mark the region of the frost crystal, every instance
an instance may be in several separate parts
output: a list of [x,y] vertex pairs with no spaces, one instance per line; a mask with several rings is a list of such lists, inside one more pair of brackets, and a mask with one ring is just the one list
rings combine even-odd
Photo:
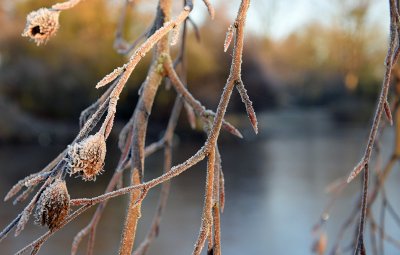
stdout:
[[68,150],[70,173],[71,175],[77,173],[82,173],[82,178],[85,180],[95,180],[96,175],[100,174],[103,170],[104,163],[106,152],[106,146],[105,139],[103,134],[98,133],[90,136],[84,140],[69,147],[69,152]]
[[59,13],[61,12],[52,9],[42,8],[34,12],[28,13],[26,26],[22,35],[23,36],[33,39],[38,46],[47,42],[51,36],[55,35],[59,27]]

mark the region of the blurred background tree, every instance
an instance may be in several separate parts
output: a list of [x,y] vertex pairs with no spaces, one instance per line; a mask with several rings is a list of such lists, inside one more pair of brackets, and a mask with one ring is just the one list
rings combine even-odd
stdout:
[[[280,3],[273,4],[266,17],[260,14],[255,17],[262,26],[249,32],[243,68],[245,70],[243,79],[248,86],[257,111],[272,109],[279,107],[327,107],[336,120],[358,121],[367,119],[378,88],[383,67],[382,62],[385,52],[384,33],[379,25],[368,21],[368,14],[371,8],[371,1],[349,1],[337,0],[327,4],[332,13],[326,17],[327,22],[311,20],[281,38],[275,38],[272,33]],[[8,140],[14,130],[18,130],[26,116],[40,125],[44,120],[48,122],[61,121],[65,123],[76,123],[79,113],[98,96],[99,92],[94,89],[94,85],[103,76],[125,61],[124,57],[116,53],[112,46],[114,39],[120,2],[103,0],[97,1],[86,1],[77,7],[79,11],[61,15],[62,27],[55,38],[44,47],[39,47],[21,38],[25,20],[21,18],[34,9],[44,6],[50,6],[52,2],[47,0],[1,2],[0,23],[0,95],[1,119],[10,120],[0,126],[0,140]],[[216,107],[217,98],[225,79],[229,56],[214,45],[222,45],[224,31],[217,30],[228,26],[230,12],[221,2],[217,7],[218,14],[215,21],[221,25],[210,24],[211,21],[198,22],[200,34],[200,42],[196,39],[193,28],[189,30],[188,47],[188,65],[197,67],[188,70],[188,82],[191,91],[209,107]],[[156,3],[148,2],[142,8],[129,8],[125,38],[135,38],[142,33],[151,22],[150,8],[145,7]],[[137,96],[138,86],[144,78],[149,59],[139,66],[123,95],[118,118],[128,118]],[[173,92],[162,89],[157,103],[167,112],[172,103],[168,94]],[[230,109],[235,112],[241,110],[240,97],[235,95]],[[158,111],[153,115],[156,120],[163,121],[166,112]],[[264,10],[270,1],[254,3],[259,10]]]

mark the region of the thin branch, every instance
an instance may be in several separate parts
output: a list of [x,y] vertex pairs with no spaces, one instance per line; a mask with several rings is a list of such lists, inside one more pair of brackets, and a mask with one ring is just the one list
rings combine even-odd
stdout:
[[210,1],[208,0],[203,0],[203,1],[207,8],[210,16],[212,20],[213,18],[214,20],[215,15],[215,11]]
[[31,255],[37,254],[41,247],[48,238],[49,238],[56,232],[67,224],[73,220],[78,216],[92,206],[90,205],[84,205],[75,211],[66,219],[58,226],[52,230],[47,231],[47,232],[34,241],[23,248],[16,253],[15,255],[21,255],[28,251],[30,249],[32,249]]
[[191,157],[182,163],[171,168],[171,170],[152,180],[147,182],[142,183],[138,185],[134,185],[130,186],[120,189],[92,198],[88,198],[72,199],[70,203],[74,206],[89,204],[93,205],[118,196],[123,195],[130,192],[134,190],[149,190],[162,183],[172,178],[177,176],[188,169],[192,167],[204,159],[206,155],[205,147],[202,147]]
[[[107,199],[98,206],[91,220],[88,225],[84,228],[75,236],[71,249],[71,255],[75,255],[77,253],[79,245],[84,237],[90,234],[90,235],[87,247],[87,255],[93,254],[93,250],[95,239],[96,228],[107,205]],[[107,193],[112,191],[116,188],[118,183],[122,176],[124,170],[130,167],[130,161],[126,161],[127,153],[123,153],[118,164],[117,168],[114,173],[104,193]],[[145,156],[147,157],[164,147],[164,139],[163,139],[150,145],[146,147]],[[126,151],[128,151],[130,147],[130,144],[126,144]]]
[[20,213],[9,225],[4,228],[0,234],[0,242],[5,238],[6,238],[9,232],[17,225],[20,220],[22,216],[22,213]]
[[207,238],[210,233],[210,230],[213,224],[213,217],[212,213],[213,201],[214,173],[215,169],[215,146],[208,154],[207,165],[206,190],[204,204],[203,209],[201,226],[199,235],[194,248],[193,255],[199,255],[201,252]]
[[213,237],[212,254],[217,255],[221,255],[221,225],[220,216],[221,212],[220,207],[220,198],[221,187],[220,189],[221,182],[220,182],[222,170],[221,161],[221,156],[217,146],[216,150],[215,171],[215,172],[213,192],[213,207],[212,211],[213,219]]
[[[162,81],[163,75],[158,69],[164,58],[169,52],[168,37],[164,37],[159,40],[153,61],[150,68],[146,79],[142,86],[141,95],[134,111],[134,120],[132,131],[133,135],[132,137],[131,152],[132,156],[131,161],[131,184],[135,185],[139,184],[143,181],[145,156],[144,157],[145,142],[149,117],[151,113],[153,104],[158,88]],[[127,215],[125,220],[120,247],[119,254],[123,255],[127,255],[132,253],[133,246],[135,238],[137,223],[141,215],[141,204],[135,205],[133,204],[141,194],[139,190],[131,192]],[[165,25],[170,20],[171,2],[166,0],[160,0],[158,9],[159,17],[156,17]],[[174,29],[179,24],[176,24],[170,28]],[[153,36],[158,32],[156,31],[152,36]],[[182,22],[187,18],[185,17]]]
[[350,174],[347,180],[348,183],[352,181],[363,169],[363,166],[369,163],[371,157],[372,151],[375,141],[382,115],[385,110],[385,104],[387,100],[389,90],[392,71],[393,66],[397,60],[396,54],[395,50],[396,44],[399,44],[398,40],[399,32],[398,22],[399,22],[396,4],[395,5],[394,0],[390,0],[390,39],[389,48],[386,57],[385,63],[386,67],[382,87],[381,92],[379,98],[378,104],[369,136],[368,141],[364,155],[362,159],[358,165],[354,169]]
[[[157,236],[159,232],[159,227],[161,220],[162,215],[165,209],[167,201],[169,194],[170,186],[170,182],[166,180],[162,185],[158,204],[155,215],[152,222],[151,226],[143,242],[139,245],[137,249],[134,253],[136,255],[145,255],[151,243]],[[182,109],[182,99],[179,97],[177,97],[174,104],[169,122],[164,137],[165,142],[164,155],[164,173],[170,171],[172,164],[172,141],[174,132],[180,113]]]
[[[214,118],[216,114],[210,110],[207,110],[198,100],[194,98],[192,94],[188,91],[186,86],[182,82],[173,67],[171,59],[167,58],[164,63],[164,67],[167,73],[169,78],[177,91],[193,109],[198,116],[202,117],[206,124],[210,124],[210,117]],[[223,126],[225,130],[238,137],[243,138],[242,134],[231,124],[224,120],[222,120]]]
[[245,105],[246,111],[255,133],[257,134],[258,132],[258,123],[256,115],[251,101],[249,97],[242,81],[243,80],[238,80],[236,83],[236,87],[241,97],[242,101]]
[[[137,222],[140,217],[140,207],[149,190],[159,184],[163,185],[157,212],[147,238],[137,252],[144,253],[151,241],[157,236],[161,215],[165,207],[169,186],[169,180],[190,168],[207,157],[207,180],[201,228],[195,247],[194,254],[200,254],[208,237],[212,253],[220,254],[220,213],[223,209],[224,197],[224,183],[220,157],[217,147],[217,141],[222,127],[240,137],[240,132],[223,118],[235,83],[241,80],[241,67],[243,47],[243,31],[250,0],[242,0],[234,25],[235,29],[235,42],[230,73],[219,103],[216,113],[205,109],[188,91],[176,73],[170,57],[167,34],[171,31],[177,31],[182,23],[186,22],[193,7],[192,1],[186,0],[184,9],[170,22],[171,0],[160,0],[157,15],[148,37],[134,52],[127,63],[104,77],[96,86],[101,87],[114,82],[99,99],[82,113],[80,120],[82,128],[71,144],[80,143],[97,125],[107,110],[106,115],[98,133],[107,139],[113,127],[117,104],[121,93],[136,66],[145,55],[157,44],[155,55],[146,80],[143,84],[139,100],[132,118],[121,133],[120,142],[121,155],[119,164],[103,195],[92,198],[71,199],[70,206],[81,206],[55,227],[18,252],[20,254],[31,249],[33,254],[37,253],[45,241],[56,232],[92,206],[101,203],[89,224],[76,236],[72,249],[72,253],[76,252],[79,243],[86,234],[90,233],[88,245],[88,254],[93,254],[96,227],[108,199],[125,194],[130,193],[130,201],[119,254],[131,254]],[[183,105],[185,105],[192,127],[194,122],[193,110],[204,119],[206,129],[209,130],[208,137],[204,145],[191,157],[182,163],[171,168],[172,156],[172,140],[177,121]],[[38,183],[44,181],[44,183],[26,208],[1,234],[2,239],[16,225],[18,234],[23,228],[41,191],[51,182],[57,178],[65,178],[67,167],[66,149],[47,167],[39,173],[26,178],[11,189],[6,199],[15,195],[24,187],[28,187],[16,200],[24,199]],[[157,90],[164,76],[169,76],[179,94],[176,99],[165,135],[161,140],[145,148],[145,141],[147,130],[147,124]],[[145,157],[160,148],[164,148],[164,173],[155,179],[142,183]],[[114,190],[120,182],[123,170],[132,167],[131,186]],[[56,4],[52,7],[58,11],[70,9],[82,0],[71,0],[63,3]],[[214,10],[209,2],[204,0],[213,18]],[[184,68],[183,49],[180,56]],[[183,38],[187,30],[185,24]]]
[[356,255],[359,253],[362,255],[366,254],[365,253],[364,236],[364,229],[367,210],[368,187],[369,176],[369,172],[368,165],[367,163],[364,167],[364,175],[363,190],[361,208],[361,213],[357,241],[354,253]]
[[55,4],[50,8],[61,11],[73,8],[74,7],[82,1],[83,0],[69,0],[61,3],[57,3]]
[[[142,255],[146,254],[151,243],[158,235],[160,226],[161,218],[166,205],[169,194],[170,186],[170,182],[168,181],[162,184],[159,201],[153,221],[147,234],[145,238],[134,253],[136,255]],[[176,98],[164,136],[162,140],[164,141],[164,171],[166,172],[170,171],[172,164],[172,145],[174,132],[182,109],[183,101],[179,94]],[[183,26],[182,41],[180,49],[180,56],[181,69],[184,76],[186,67],[184,59],[185,44],[186,34],[186,19]],[[189,118],[189,122],[191,123],[190,112],[187,107],[185,107],[188,113]]]
[[91,207],[97,204],[105,201],[109,199],[129,193],[134,190],[141,190],[142,194],[141,197],[133,204],[137,205],[144,199],[148,191],[158,185],[167,181],[176,176],[177,176],[186,170],[192,167],[205,158],[205,149],[203,146],[197,153],[188,159],[184,162],[171,168],[171,170],[156,178],[150,181],[137,185],[127,187],[92,198],[72,199],[70,202],[72,206],[77,206],[81,205],[81,207],[73,213],[58,226],[50,231],[49,231],[19,251],[17,254],[21,254],[25,252],[33,247],[40,246],[53,234],[63,227],[79,215],[84,212]]
[[156,43],[160,40],[170,31],[176,26],[184,21],[188,16],[191,10],[191,6],[185,6],[183,10],[173,21],[166,22],[163,26],[152,34],[132,55],[129,60],[125,65],[126,70],[121,76],[116,86],[112,92],[110,96],[110,101],[107,115],[102,127],[102,129],[112,129],[113,121],[116,110],[117,102],[124,86],[138,63],[153,47]]

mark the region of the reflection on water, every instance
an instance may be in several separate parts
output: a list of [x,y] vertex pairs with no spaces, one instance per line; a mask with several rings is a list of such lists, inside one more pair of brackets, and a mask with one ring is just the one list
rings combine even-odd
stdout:
[[[346,176],[360,157],[365,142],[366,130],[359,127],[340,125],[331,123],[322,112],[316,112],[280,112],[261,116],[261,136],[257,139],[231,144],[222,144],[221,149],[226,181],[226,189],[227,197],[225,211],[222,216],[222,246],[224,254],[309,254],[312,241],[311,229],[329,198],[323,191],[327,184],[340,177]],[[191,254],[194,242],[197,236],[200,222],[205,176],[205,164],[203,163],[174,179],[167,209],[161,225],[159,237],[150,248],[150,254]],[[34,146],[0,147],[0,164],[1,168],[0,195],[3,197],[12,184],[29,173],[41,168],[62,148],[38,148]],[[98,230],[95,254],[115,254],[118,248],[123,219],[125,214],[126,196],[111,201]],[[41,254],[68,254],[74,234],[89,221],[93,210],[81,217],[54,236],[41,250]],[[350,211],[354,202],[354,196],[359,190],[359,179],[345,190],[344,197],[337,202],[328,226],[328,236],[330,243],[334,239],[340,224]],[[0,246],[1,254],[11,254],[39,235],[44,229],[30,224],[19,238],[14,238],[11,234]],[[102,192],[111,173],[107,173],[95,183],[85,183],[77,179],[69,181],[69,188],[73,197],[94,195]],[[142,239],[151,220],[160,189],[154,189],[144,202],[142,219],[139,228],[138,240]],[[0,223],[1,227],[13,218],[21,207],[1,202],[0,207]],[[151,156],[146,166],[148,179],[159,175],[162,165],[162,153]],[[176,162],[181,162],[193,153],[199,145],[181,144],[175,151]],[[397,170],[388,185],[388,194],[394,194],[399,175]],[[395,236],[399,236],[399,229],[388,220],[386,228]],[[383,139],[389,150],[392,143],[393,135],[389,133]],[[400,206],[399,200],[394,197],[389,197],[396,208]],[[387,254],[394,254],[395,250],[389,244],[386,248]],[[115,163],[115,157],[107,165]]]

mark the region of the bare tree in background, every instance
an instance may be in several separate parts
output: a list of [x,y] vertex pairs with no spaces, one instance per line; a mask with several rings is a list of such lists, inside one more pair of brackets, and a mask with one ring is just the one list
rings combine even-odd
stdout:
[[[245,22],[250,0],[242,0],[235,20],[228,30],[223,48],[226,52],[233,39],[233,49],[230,73],[221,96],[219,104],[215,112],[205,108],[186,88],[185,73],[187,67],[185,59],[185,41],[187,24],[195,25],[189,16],[194,6],[192,1],[185,0],[179,14],[175,17],[171,16],[172,0],[160,0],[156,12],[154,22],[141,36],[131,43],[123,39],[122,32],[124,25],[126,9],[135,2],[127,0],[121,14],[114,45],[118,52],[130,55],[128,62],[107,75],[97,83],[96,88],[109,86],[105,93],[92,105],[82,112],[80,119],[81,129],[72,143],[57,157],[42,170],[27,177],[16,184],[5,197],[6,201],[16,196],[14,203],[25,201],[37,186],[38,190],[24,209],[0,234],[0,241],[14,228],[16,237],[23,230],[34,210],[37,224],[48,225],[49,231],[16,253],[21,254],[30,250],[32,254],[37,254],[44,242],[60,229],[91,207],[97,205],[97,209],[88,225],[76,235],[72,245],[71,254],[75,254],[84,236],[89,236],[87,254],[93,254],[96,230],[108,199],[129,193],[130,197],[119,250],[119,254],[145,254],[151,242],[157,235],[162,214],[166,204],[170,185],[168,181],[203,160],[207,159],[207,173],[205,189],[205,197],[199,234],[195,244],[193,254],[200,254],[206,243],[209,254],[221,254],[220,215],[224,207],[224,180],[218,148],[218,138],[222,127],[236,136],[242,137],[238,129],[223,119],[232,93],[236,86],[244,103],[253,128],[257,134],[257,120],[251,102],[241,79],[241,69]],[[153,48],[153,57],[146,78],[139,91],[140,96],[131,118],[120,133],[119,146],[121,153],[119,162],[104,194],[93,198],[70,198],[65,180],[69,176],[81,176],[84,181],[95,181],[97,175],[102,172],[106,155],[106,141],[113,127],[119,97],[136,66]],[[172,140],[179,115],[184,107],[191,126],[196,127],[196,118],[200,118],[207,138],[203,146],[191,157],[179,165],[172,166]],[[23,36],[29,37],[38,45],[45,44],[59,29],[59,15],[79,4],[82,0],[70,0],[65,2],[55,4],[50,8],[42,8],[29,14]],[[156,94],[164,78],[168,87],[172,85],[177,94],[164,135],[159,141],[146,146],[147,127]],[[145,239],[134,249],[136,227],[141,214],[141,204],[150,189],[162,184],[159,203],[151,226]],[[158,150],[164,150],[164,174],[152,180],[144,181],[144,163],[146,157]],[[122,176],[125,169],[130,169],[130,186],[120,188]],[[180,43],[179,53],[173,61],[169,45]],[[202,0],[208,9],[211,18],[215,16],[213,7],[208,0]]]

